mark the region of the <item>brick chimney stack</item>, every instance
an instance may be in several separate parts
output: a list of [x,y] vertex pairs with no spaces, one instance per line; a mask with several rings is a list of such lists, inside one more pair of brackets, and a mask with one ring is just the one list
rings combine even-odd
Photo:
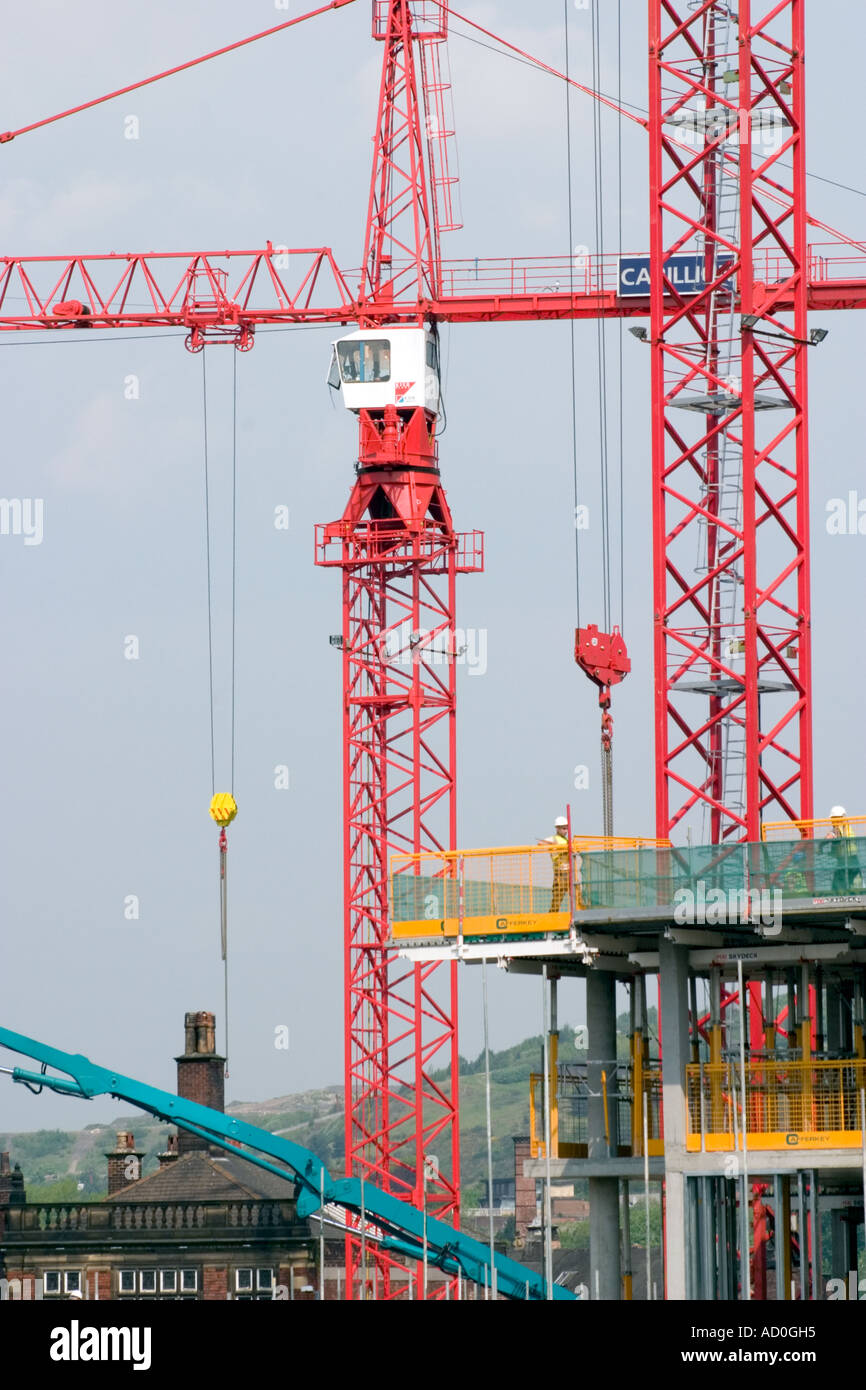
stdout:
[[167,1167],[179,1158],[178,1147],[178,1134],[169,1134],[167,1138],[166,1149],[158,1155],[158,1159],[160,1170]]
[[[185,1013],[185,1052],[175,1059],[177,1063],[177,1092],[179,1096],[222,1112],[224,1108],[224,1074],[225,1058],[216,1053],[215,1034],[215,1014],[205,1011]],[[193,1152],[208,1152],[211,1147],[205,1139],[181,1129],[178,1138],[178,1153],[180,1157]]]
[[134,1183],[142,1176],[142,1153],[135,1149],[134,1135],[130,1132],[120,1131],[117,1135],[117,1141],[115,1150],[106,1154],[108,1162],[108,1196],[113,1195]]
[[536,1179],[524,1177],[524,1161],[531,1159],[531,1142],[529,1136],[517,1136],[513,1138],[514,1150],[515,1194],[515,1233],[518,1238],[525,1241],[530,1227],[537,1219]]
[[26,1200],[23,1175],[18,1163],[12,1169],[8,1152],[0,1152],[0,1207],[6,1207],[24,1205]]

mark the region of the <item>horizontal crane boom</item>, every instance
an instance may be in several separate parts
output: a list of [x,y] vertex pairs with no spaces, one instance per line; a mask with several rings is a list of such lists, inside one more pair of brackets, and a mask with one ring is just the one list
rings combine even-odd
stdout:
[[[442,262],[439,298],[400,297],[361,304],[349,286],[358,281],[360,271],[341,271],[330,248],[291,248],[269,242],[261,250],[137,253],[0,258],[0,332],[91,328],[98,329],[153,327],[186,329],[193,350],[216,338],[249,348],[256,327],[425,321],[474,322],[647,317],[650,294],[621,293],[619,255],[529,258],[475,258]],[[866,308],[866,248],[821,245],[810,248],[809,308],[822,310]],[[774,283],[770,257],[756,268],[766,284]],[[629,254],[627,262],[649,262],[649,258]],[[784,296],[774,304],[777,312],[785,308]],[[685,303],[690,296],[685,288],[679,292]]]

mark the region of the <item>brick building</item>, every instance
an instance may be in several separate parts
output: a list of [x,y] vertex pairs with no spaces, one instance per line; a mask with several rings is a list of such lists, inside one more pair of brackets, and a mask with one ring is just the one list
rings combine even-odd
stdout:
[[[142,1156],[130,1131],[119,1132],[115,1149],[108,1153],[108,1196],[100,1202],[27,1203],[23,1175],[0,1154],[0,1276],[6,1296],[116,1300],[242,1300],[315,1297],[315,1250],[307,1224],[297,1219],[294,1183],[209,1143],[206,1139],[182,1130],[169,1138],[156,1172],[142,1177]],[[224,1058],[216,1053],[214,1014],[186,1013],[184,1051],[177,1059],[178,1095],[222,1111],[224,1107]]]

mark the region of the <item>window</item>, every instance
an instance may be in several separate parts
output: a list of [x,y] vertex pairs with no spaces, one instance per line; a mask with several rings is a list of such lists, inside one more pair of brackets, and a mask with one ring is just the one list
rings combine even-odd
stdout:
[[350,384],[386,382],[390,380],[390,342],[386,339],[371,339],[338,342],[337,347],[342,382]]
[[438,372],[438,357],[436,340],[429,338],[426,341],[426,365],[434,370]]
[[81,1293],[81,1275],[80,1271],[66,1271],[64,1275],[64,1291],[67,1293]]
[[272,1291],[273,1287],[273,1271],[270,1269],[257,1269],[257,1289],[262,1290]]
[[137,1289],[140,1295],[161,1295],[178,1297],[184,1294],[195,1294],[198,1289],[198,1275],[196,1269],[187,1269],[179,1271],[175,1269],[145,1270],[135,1270],[123,1269],[118,1272],[118,1293],[123,1294],[135,1294]]
[[45,1271],[43,1276],[44,1280],[44,1294],[59,1294],[61,1291],[61,1280],[60,1271]]
[[252,1269],[238,1269],[236,1272],[236,1278],[235,1282],[236,1290],[240,1292],[247,1291],[251,1291],[253,1287],[253,1273]]
[[341,383],[341,378],[339,365],[337,357],[336,348],[332,349],[332,355],[329,372],[327,379],[327,385],[335,390],[339,390]]

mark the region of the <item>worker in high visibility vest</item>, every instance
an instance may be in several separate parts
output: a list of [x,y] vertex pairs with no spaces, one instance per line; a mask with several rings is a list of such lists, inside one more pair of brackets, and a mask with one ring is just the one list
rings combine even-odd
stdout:
[[563,899],[569,895],[569,870],[568,865],[569,855],[568,822],[566,817],[560,815],[555,822],[555,832],[553,836],[545,838],[541,843],[550,846],[553,868],[553,882],[549,912],[560,912]]
[[[806,872],[808,864],[805,848],[800,847],[793,852],[791,859],[791,866],[784,875],[783,884],[783,893],[788,896],[802,896],[810,893],[809,881]],[[806,837],[806,831],[801,829],[801,843]]]
[[831,893],[840,895],[861,891],[863,886],[862,874],[857,855],[857,847],[854,839],[853,832],[844,807],[835,805],[830,811],[831,829],[827,837],[831,843],[828,848],[836,863],[831,885]]

